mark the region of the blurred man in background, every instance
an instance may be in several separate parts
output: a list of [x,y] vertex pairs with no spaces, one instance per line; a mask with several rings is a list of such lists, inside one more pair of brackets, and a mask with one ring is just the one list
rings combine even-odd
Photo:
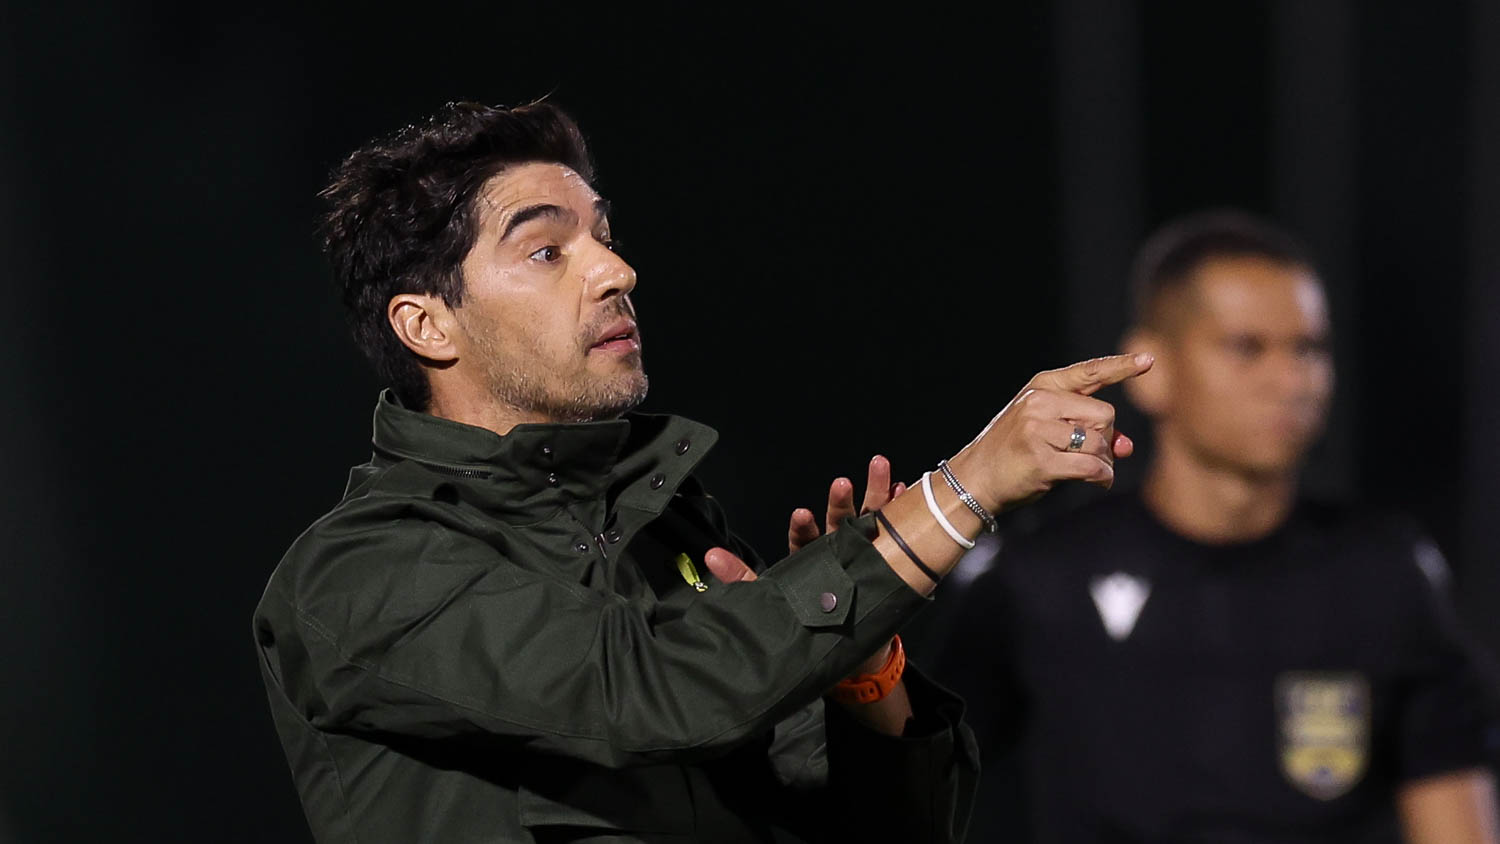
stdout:
[[1407,519],[1313,505],[1298,498],[1299,469],[1324,425],[1334,381],[1324,289],[1308,260],[1288,235],[1243,214],[1214,211],[1171,224],[1147,242],[1134,269],[1135,322],[1125,338],[1126,351],[1155,354],[1155,370],[1127,385],[1128,395],[1153,421],[1156,442],[1142,491],[1104,498],[1007,549],[966,594],[942,675],[967,698],[987,769],[974,840],[998,840],[1023,815],[1038,842],[1361,842],[1406,840],[1447,844],[1497,841],[1494,785],[1484,765],[1486,724],[1484,692],[1446,601],[1446,565],[1435,546]]

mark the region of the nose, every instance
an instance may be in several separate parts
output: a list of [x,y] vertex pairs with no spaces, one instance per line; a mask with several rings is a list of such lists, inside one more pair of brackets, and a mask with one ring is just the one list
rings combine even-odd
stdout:
[[598,257],[588,276],[588,289],[590,297],[596,301],[603,301],[615,296],[623,296],[630,293],[635,287],[637,279],[634,269],[616,253],[602,244],[596,243],[593,248],[597,250]]

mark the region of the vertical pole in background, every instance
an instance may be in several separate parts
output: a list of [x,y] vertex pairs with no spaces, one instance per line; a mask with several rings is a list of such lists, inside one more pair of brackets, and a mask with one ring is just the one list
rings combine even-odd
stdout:
[[[67,539],[56,528],[51,503],[61,499],[54,479],[43,472],[48,460],[47,426],[39,415],[41,390],[36,373],[47,371],[39,337],[49,329],[44,316],[33,313],[8,325],[0,351],[8,365],[0,368],[0,395],[6,396],[7,408],[0,426],[0,546],[0,663],[5,666],[7,689],[0,702],[0,844],[22,839],[22,815],[36,816],[36,801],[53,810],[45,798],[54,782],[39,768],[52,755],[67,757],[76,751],[49,746],[57,733],[40,725],[59,722],[86,734],[88,727],[71,701],[57,699],[70,691],[51,681],[61,667],[76,659],[68,612],[70,561],[61,549]],[[22,122],[21,60],[17,56],[15,10],[0,3],[0,113],[9,117],[0,138],[0,228],[0,291],[12,302],[30,300],[41,280],[36,272],[35,226],[26,209],[35,187],[22,166],[27,125]]]
[[1495,449],[1496,419],[1500,417],[1500,262],[1500,57],[1493,48],[1500,42],[1500,4],[1481,2],[1471,4],[1468,52],[1470,77],[1469,152],[1468,262],[1465,389],[1466,433],[1463,442],[1463,546],[1454,572],[1460,584],[1459,608],[1472,631],[1488,646],[1492,654],[1500,655],[1500,617],[1495,612],[1495,602],[1500,599],[1500,531],[1496,531],[1494,512],[1500,497],[1500,458]]
[[[0,518],[0,542],[6,549],[5,562],[0,564],[6,586],[0,599],[0,619],[13,620],[23,607],[28,584],[16,580],[22,576],[18,562],[21,557],[15,550],[20,543],[20,519],[16,518],[19,502],[12,500],[21,487],[15,480],[20,473],[11,464],[30,449],[7,448],[0,464],[5,483],[0,489],[0,506],[6,515]],[[0,293],[12,293],[13,280],[20,270],[15,233],[18,221],[10,191],[0,192],[0,280]],[[20,635],[24,621],[8,621],[0,631],[0,659],[8,666],[16,666],[18,660],[26,656]],[[0,844],[11,841],[8,818],[15,771],[2,771],[0,775]],[[0,63],[0,111],[11,116],[19,114],[13,89],[14,68]],[[14,186],[15,155],[11,147],[13,130],[0,134],[0,183]],[[17,396],[12,377],[27,367],[7,366],[0,373],[0,389],[8,396]],[[20,712],[14,710],[11,701],[0,700],[0,724],[13,725],[21,723]],[[19,443],[15,414],[8,413],[6,427],[0,431],[5,443]],[[15,56],[10,44],[12,28],[5,25],[0,31],[0,46],[5,56]],[[12,748],[17,738],[8,729],[0,733],[0,742]],[[8,360],[15,361],[18,349],[3,349]],[[5,6],[0,6],[0,22],[8,23]],[[25,420],[27,411],[23,405],[18,420]],[[21,404],[13,399],[11,408]]]
[[1086,0],[1058,0],[1053,11],[1057,85],[1056,102],[1059,141],[1061,240],[1068,350],[1074,358],[1112,353],[1124,328],[1127,303],[1126,273],[1144,229],[1142,187],[1142,122],[1140,10],[1137,0],[1097,3]]
[[[1287,227],[1306,244],[1322,273],[1331,304],[1339,385],[1330,420],[1330,431],[1360,431],[1353,422],[1359,402],[1358,292],[1357,225],[1357,89],[1352,0],[1307,3],[1302,0],[1276,0],[1270,12],[1270,141],[1272,210],[1276,220]],[[1326,436],[1307,471],[1307,483],[1316,494],[1348,494],[1356,481],[1356,440],[1352,437]]]

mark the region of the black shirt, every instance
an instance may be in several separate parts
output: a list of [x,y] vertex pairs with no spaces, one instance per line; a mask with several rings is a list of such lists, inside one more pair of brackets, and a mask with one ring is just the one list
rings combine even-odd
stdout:
[[1435,547],[1409,522],[1302,505],[1276,533],[1255,542],[1223,546],[1202,545],[1174,534],[1157,521],[1135,495],[1101,499],[1007,550],[966,592],[940,674],[967,699],[984,755],[986,788],[972,829],[974,841],[1002,840],[1024,819],[1037,842],[1275,842],[1396,840],[1392,794],[1401,782],[1484,764],[1483,692],[1439,585],[1447,570]]

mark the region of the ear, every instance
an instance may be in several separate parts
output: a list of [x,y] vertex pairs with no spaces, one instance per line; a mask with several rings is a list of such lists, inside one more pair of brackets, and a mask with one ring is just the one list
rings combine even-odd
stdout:
[[1121,352],[1126,354],[1149,353],[1154,357],[1155,361],[1150,371],[1126,381],[1124,386],[1128,399],[1148,417],[1155,418],[1166,411],[1173,376],[1172,355],[1166,339],[1159,333],[1143,329],[1138,329],[1130,332],[1123,338]]
[[387,319],[399,340],[421,358],[436,362],[451,362],[459,356],[456,341],[456,321],[446,303],[439,297],[423,294],[402,293],[395,296],[388,302]]

